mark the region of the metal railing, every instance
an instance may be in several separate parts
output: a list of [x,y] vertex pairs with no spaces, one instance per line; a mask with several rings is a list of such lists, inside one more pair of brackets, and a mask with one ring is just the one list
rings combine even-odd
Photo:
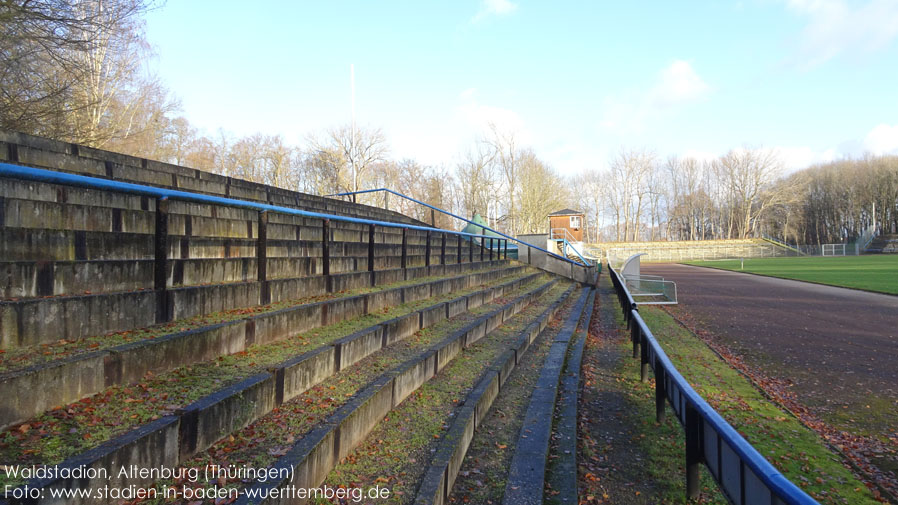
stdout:
[[566,228],[554,228],[550,230],[549,239],[555,241],[561,245],[562,254],[567,257],[569,249],[583,264],[592,264],[581,252],[579,247],[574,244],[578,242]]
[[552,240],[559,240],[564,239],[570,242],[577,242],[573,236],[567,228],[553,228],[550,230],[550,234],[549,238]]
[[[262,304],[269,303],[267,268],[267,237],[268,213],[272,212],[322,220],[322,272],[324,276],[330,275],[330,223],[334,221],[368,225],[368,271],[374,271],[375,227],[398,228],[402,230],[401,247],[401,268],[407,268],[407,230],[426,231],[425,267],[431,264],[431,234],[440,234],[440,264],[446,264],[446,236],[457,236],[457,262],[462,262],[462,237],[481,239],[479,257],[480,261],[502,258],[502,241],[507,259],[507,240],[484,235],[385,221],[381,221],[308,211],[273,205],[176,190],[167,189],[5,163],[0,162],[0,177],[11,178],[156,198],[154,254],[154,289],[157,293],[157,322],[167,322],[168,291],[166,275],[169,258],[168,201],[173,200],[251,209],[258,211],[258,233],[256,248],[258,271],[256,280],[262,284]],[[474,241],[469,239],[468,262],[474,261]],[[484,245],[489,240],[489,247]]]
[[352,196],[362,194],[377,192],[383,192],[397,196],[426,207],[433,211],[442,213],[449,216],[473,225],[502,237],[515,243],[524,245],[578,266],[587,267],[593,266],[589,262],[584,260],[580,263],[542,248],[522,241],[484,225],[465,218],[435,206],[426,203],[390,189],[386,188],[375,188],[377,189],[362,190],[350,192],[336,193],[328,195],[322,195],[327,197],[342,196]]
[[785,239],[781,240],[765,234],[762,234],[762,238],[767,241],[774,244],[788,249],[794,252],[799,255],[806,254],[799,249],[797,245],[792,245],[785,241]]
[[647,382],[649,366],[655,374],[656,419],[660,422],[665,419],[665,401],[669,404],[684,429],[686,437],[686,498],[697,498],[700,492],[700,465],[704,464],[729,501],[736,504],[769,505],[814,505],[818,503],[778,471],[698,394],[674,366],[640,315],[636,303],[617,272],[609,267],[609,273],[630,331],[634,358],[641,358],[641,380]]

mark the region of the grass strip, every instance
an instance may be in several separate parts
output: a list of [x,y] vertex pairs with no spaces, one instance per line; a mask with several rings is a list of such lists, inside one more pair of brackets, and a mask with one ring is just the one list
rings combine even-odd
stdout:
[[[683,430],[668,406],[668,414],[662,423],[655,422],[654,384],[639,381],[640,362],[631,358],[630,342],[621,310],[609,279],[604,275],[597,290],[598,301],[590,330],[586,337],[581,374],[583,381],[578,412],[578,458],[579,504],[667,505],[686,504],[685,489],[685,439]],[[696,502],[717,505],[728,504],[707,470],[701,467],[701,494]]]
[[744,260],[700,261],[686,262],[686,264],[802,281],[890,294],[898,294],[898,255],[886,255],[878,255],[827,257],[753,258]]

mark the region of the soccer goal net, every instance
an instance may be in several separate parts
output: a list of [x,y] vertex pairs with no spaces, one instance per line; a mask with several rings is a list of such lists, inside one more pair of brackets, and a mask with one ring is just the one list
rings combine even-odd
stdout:
[[846,249],[845,244],[823,244],[822,249],[822,256],[846,256]]

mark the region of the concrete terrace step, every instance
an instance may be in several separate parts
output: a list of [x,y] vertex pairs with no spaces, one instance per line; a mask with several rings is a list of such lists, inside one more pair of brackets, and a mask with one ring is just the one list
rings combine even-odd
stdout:
[[128,182],[256,201],[330,213],[337,213],[359,217],[423,225],[423,223],[398,213],[361,204],[350,204],[338,200],[295,192],[183,167],[90,148],[12,132],[0,131],[0,160],[43,168]]
[[583,351],[595,307],[596,290],[592,289],[585,306],[581,322],[575,335],[569,346],[568,353],[562,373],[555,409],[553,429],[551,438],[553,442],[547,456],[548,462],[545,474],[546,489],[545,494],[545,502],[550,505],[575,505],[579,504],[578,481],[577,430],[580,380]]
[[[550,320],[577,295],[574,290],[568,290],[565,295],[547,308],[521,332],[517,345],[510,350],[498,356],[470,390],[443,434],[426,470],[415,489],[414,501],[415,505],[447,503],[472,441],[476,433],[482,433],[484,421],[496,400],[505,396],[511,386],[509,381],[513,374],[528,373],[519,369],[519,365],[538,357],[532,356],[531,348],[539,351],[539,347],[544,347],[550,331],[546,329]],[[507,449],[497,442],[492,450],[501,452]]]
[[502,504],[513,505],[542,504],[550,437],[560,377],[570,343],[574,337],[590,294],[589,290],[583,290],[570,315],[554,339],[552,345],[532,394],[517,442],[514,447],[514,454],[509,469],[507,482]]
[[[151,210],[104,207],[89,203],[52,202],[29,199],[2,197],[0,201],[0,225],[10,228],[62,229],[66,230],[154,234],[155,230],[156,212]],[[176,202],[170,205],[168,213],[168,231],[169,235],[186,236],[238,238],[258,238],[259,211],[224,207],[211,207],[217,212],[197,212],[193,209],[199,205]],[[269,231],[271,238],[321,240],[321,219],[275,214]],[[331,226],[332,240],[368,241],[368,225],[339,221],[334,221]],[[399,243],[401,239],[401,228],[378,227],[376,241],[381,242]],[[426,232],[419,230],[408,230],[409,239],[415,243],[423,243]],[[389,241],[383,237],[393,237]]]
[[[102,231],[83,231],[73,230],[5,227],[0,229],[0,251],[5,261],[72,261],[97,260],[153,259],[154,234]],[[169,242],[168,255],[169,259],[256,257],[257,238],[242,238],[183,236],[174,235]],[[306,255],[321,256],[320,230],[315,239],[298,239],[276,238],[268,240],[269,257],[300,257]],[[364,250],[366,257],[368,244],[367,239],[363,242],[356,240],[333,240],[331,244],[332,256],[352,255],[353,251]],[[401,239],[394,242],[389,236],[384,241],[378,236],[374,246],[379,254],[389,253],[392,257],[401,253]],[[465,242],[462,247],[462,262],[468,262],[469,258],[480,259],[480,248],[476,245],[472,246]],[[407,245],[410,256],[425,255],[426,237],[418,243],[412,241]],[[447,239],[446,254],[447,262],[456,262],[457,245]],[[437,238],[431,238],[431,258],[439,258],[441,243]]]
[[485,262],[398,269],[367,271],[293,278],[277,278],[264,282],[253,281],[182,287],[166,290],[164,306],[160,299],[160,291],[147,289],[143,290],[28,299],[13,301],[0,301],[0,349],[9,349],[65,340],[79,340],[83,338],[146,327],[154,324],[212,314],[218,312],[263,305],[263,289],[267,291],[269,303],[332,292],[369,287],[431,275],[435,272],[456,272],[479,265],[490,267],[501,263]]
[[[495,269],[449,278],[377,290],[362,294],[350,294],[314,302],[243,315],[221,317],[210,322],[202,321],[193,328],[190,321],[169,325],[134,336],[139,340],[124,340],[130,335],[89,341],[81,345],[64,347],[65,355],[55,360],[33,363],[37,349],[2,355],[3,361],[16,367],[0,374],[0,395],[9,395],[10,401],[0,408],[0,426],[7,426],[57,405],[62,405],[96,393],[114,384],[127,384],[138,380],[149,372],[158,373],[193,363],[243,351],[252,344],[279,341],[295,334],[408,303],[432,298],[486,283],[492,283],[509,275],[524,275],[523,267],[512,267],[504,270]],[[22,396],[18,392],[29,390],[34,396]],[[32,359],[24,362],[14,360],[18,356]],[[531,274],[520,279],[534,278],[537,274]]]
[[[495,400],[492,407],[479,423],[470,441],[466,454],[462,453],[463,461],[448,469],[456,471],[458,475],[446,475],[452,479],[444,497],[418,493],[418,503],[499,503],[508,498],[505,493],[509,485],[514,461],[522,458],[518,453],[524,451],[521,442],[531,443],[539,438],[539,433],[526,423],[531,405],[538,405],[552,409],[552,402],[545,400],[543,370],[557,368],[559,349],[567,338],[565,330],[565,322],[577,317],[577,313],[588,290],[584,289],[570,299],[560,311],[559,318],[552,321],[531,346],[531,350],[503,384],[501,394]],[[542,503],[542,484],[538,482],[530,487],[540,488],[533,500]],[[533,455],[533,462],[538,464],[546,459],[546,454]],[[551,425],[551,414],[542,419]]]
[[[277,367],[278,372],[260,374],[211,394],[174,414],[160,419],[101,445],[82,456],[70,458],[63,466],[76,462],[92,466],[108,464],[112,460],[124,464],[132,463],[134,458],[148,457],[153,461],[141,460],[143,464],[174,466],[224,435],[245,425],[294,395],[302,392],[302,388],[287,389],[286,385],[292,383],[285,378],[291,376],[307,379],[310,373],[328,375],[327,370],[337,367],[339,352],[312,351],[296,359],[287,360]],[[385,322],[377,329],[370,329],[360,333],[383,331],[382,342],[386,345],[407,337],[418,328],[398,323],[410,319],[404,316],[395,323]],[[523,307],[522,298],[518,298],[478,319],[481,325],[491,328],[499,324],[507,313]],[[438,317],[426,317],[435,310],[431,308],[414,313],[414,321],[432,325],[445,318],[449,304],[438,304],[443,314]],[[84,486],[87,481],[67,481],[35,483],[45,486]],[[400,387],[405,374],[395,375],[396,383],[389,384],[391,392]],[[352,435],[351,431],[340,430],[344,441],[349,445]],[[550,283],[522,296],[527,298],[545,290]],[[407,375],[411,382],[402,387],[414,388],[415,372]],[[287,371],[304,362],[308,371],[298,370]],[[392,350],[388,346],[384,352]]]
[[[269,493],[283,487],[314,488],[324,482],[331,487],[339,485],[332,481],[342,465],[362,459],[377,466],[393,461],[391,457],[381,457],[384,453],[369,454],[369,446],[373,444],[382,450],[413,441],[435,443],[440,440],[428,434],[424,436],[412,429],[402,432],[401,439],[380,440],[386,430],[394,436],[399,432],[389,430],[396,421],[412,416],[426,424],[446,423],[445,412],[437,413],[422,407],[420,400],[423,389],[433,390],[457,379],[463,382],[454,384],[454,389],[474,386],[467,378],[492,365],[494,356],[515,356],[515,346],[522,345],[518,332],[511,336],[496,328],[507,325],[523,328],[532,317],[519,314],[529,309],[526,305],[518,307],[519,299],[506,307],[481,316],[469,325],[455,331],[418,356],[388,370],[333,414],[325,418],[323,424],[307,432],[280,458],[268,468],[293,469],[293,480],[281,478],[264,482],[256,481],[236,503],[262,503],[258,493]],[[525,303],[548,304],[562,294],[564,287],[557,286],[539,298],[532,298]],[[451,401],[446,406],[451,413],[459,406]],[[355,481],[360,485],[374,485],[373,478],[367,482]],[[412,462],[417,468],[424,469],[425,465]],[[258,494],[254,499],[248,493]]]
[[[50,258],[42,259],[0,261],[0,299],[92,294],[149,289],[154,287],[154,260],[150,258],[96,259],[75,260]],[[250,256],[222,256],[225,243],[219,240],[190,239],[184,242],[172,243],[166,267],[166,287],[175,287],[256,281],[258,277],[255,241],[244,241],[244,247],[254,253]],[[268,240],[266,274],[268,280],[292,279],[323,274],[323,255],[321,242]],[[331,274],[368,271],[368,245],[355,242],[332,242],[329,246],[329,269]],[[401,268],[401,249],[394,244],[374,244],[374,271]],[[426,248],[421,246],[407,246],[407,267],[424,266]],[[445,258],[446,264],[456,264],[458,249],[446,246]],[[440,248],[431,248],[431,265],[439,265],[441,260]],[[228,240],[229,249],[233,250],[240,241]],[[34,257],[29,251],[15,256]],[[467,251],[463,251],[462,261],[468,261]],[[137,240],[142,246],[147,241]],[[72,241],[78,240],[72,232]]]

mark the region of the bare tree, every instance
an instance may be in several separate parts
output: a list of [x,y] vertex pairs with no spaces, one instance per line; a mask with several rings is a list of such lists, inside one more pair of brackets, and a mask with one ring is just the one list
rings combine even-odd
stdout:
[[287,189],[296,190],[300,184],[300,172],[298,168],[297,151],[294,147],[288,146],[281,135],[263,136],[261,153],[265,167],[265,174],[264,179],[267,184]]
[[733,216],[731,220],[740,239],[750,235],[757,220],[780,196],[781,192],[772,190],[771,186],[779,177],[782,171],[782,165],[773,151],[761,149],[741,149],[730,151],[718,161],[721,178],[727,186],[731,201]]
[[493,165],[493,153],[482,143],[478,143],[463,155],[462,159],[456,166],[460,188],[461,200],[460,204],[463,210],[463,214],[472,218],[476,213],[486,214],[490,201],[496,200],[498,180]]
[[519,232],[534,233],[547,231],[547,221],[549,213],[564,207],[570,199],[567,191],[560,177],[530,150],[523,150],[520,155],[519,182],[520,190],[514,198],[520,202],[518,224]]
[[346,125],[330,130],[324,139],[310,138],[310,149],[313,153],[313,158],[324,168],[328,168],[334,172],[337,185],[344,191],[358,191],[363,187],[367,173],[373,165],[386,159],[387,151],[386,140],[380,129],[361,128],[353,125]]
[[163,117],[177,106],[162,86],[142,65],[150,53],[144,37],[142,15],[150,8],[146,0],[83,0],[76,2],[56,0],[20,0],[0,3],[0,111],[0,123],[3,127],[92,146],[112,148],[141,155],[154,153],[156,141],[164,134]]
[[517,217],[515,195],[518,189],[518,176],[520,169],[522,154],[515,131],[503,131],[494,123],[489,124],[491,135],[487,142],[493,150],[493,159],[500,169],[502,173],[506,187],[507,200],[508,230],[512,236],[518,233],[516,220]]

